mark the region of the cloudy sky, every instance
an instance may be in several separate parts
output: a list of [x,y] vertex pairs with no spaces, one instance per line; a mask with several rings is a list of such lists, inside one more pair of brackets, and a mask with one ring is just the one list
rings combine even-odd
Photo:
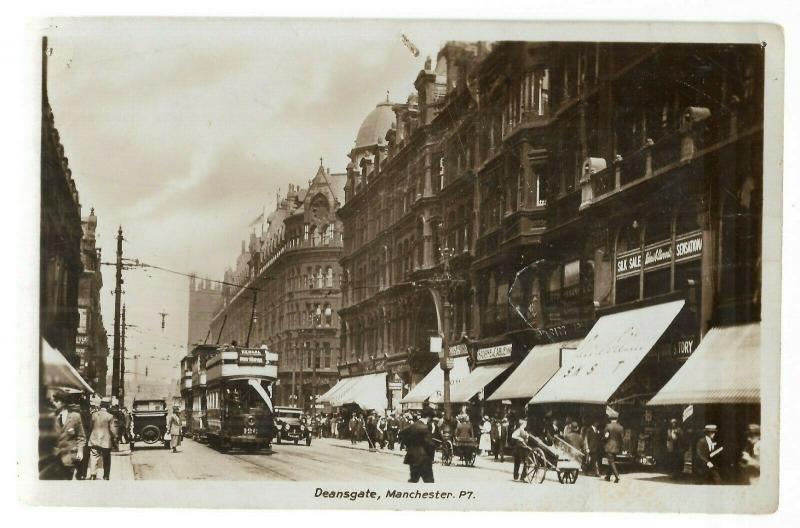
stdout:
[[[405,101],[427,54],[434,56],[448,36],[409,24],[362,21],[340,22],[270,22],[255,20],[69,20],[53,21],[46,30],[53,53],[49,60],[49,98],[80,196],[84,217],[94,206],[99,222],[98,244],[103,250],[103,261],[114,261],[116,227],[121,224],[125,233],[124,256],[164,267],[220,279],[226,266],[232,265],[249,230],[248,225],[264,208],[274,208],[277,192],[289,183],[304,184],[315,174],[321,156],[332,172],[343,171],[361,121],[389,90],[392,101]],[[178,359],[186,352],[188,279],[157,271],[127,270],[124,288],[128,324],[128,355],[140,354],[140,371],[146,362],[151,379],[175,376]],[[102,302],[106,329],[113,334],[113,267],[105,266]],[[422,53],[416,59],[400,40],[405,32]],[[168,312],[165,329],[160,329],[160,311]]]

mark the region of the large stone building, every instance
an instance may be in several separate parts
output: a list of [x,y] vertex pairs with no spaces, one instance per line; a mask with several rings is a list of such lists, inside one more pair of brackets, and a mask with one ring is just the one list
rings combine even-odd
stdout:
[[248,245],[243,244],[235,269],[226,271],[220,308],[212,318],[211,327],[215,342],[254,346],[264,344],[279,355],[278,380],[274,397],[279,404],[306,407],[313,403],[313,397],[324,393],[336,382],[339,351],[340,265],[343,229],[335,214],[344,200],[343,192],[345,181],[344,174],[333,174],[321,165],[306,189],[291,184],[275,210],[269,214],[260,236],[252,235]]
[[75,352],[79,320],[78,301],[78,287],[82,272],[81,251],[82,228],[79,196],[55,122],[47,91],[47,39],[43,38],[42,55],[42,102],[40,155],[41,159],[40,262],[40,335],[52,346],[61,352],[73,366],[78,367],[80,362]]
[[195,345],[205,343],[213,343],[210,324],[213,316],[220,304],[222,291],[221,286],[218,282],[205,279],[200,279],[193,275],[189,279],[189,300],[188,319],[187,352],[193,349]]
[[79,320],[76,350],[79,362],[78,370],[85,380],[100,394],[105,394],[106,390],[107,360],[109,353],[107,334],[103,322],[101,307],[101,296],[103,285],[101,269],[101,250],[96,245],[97,218],[92,208],[89,216],[82,220],[83,234],[81,242],[81,255],[83,270],[80,280],[78,298]]
[[[362,128],[377,137],[364,137],[350,155],[345,205],[338,213],[344,224],[341,375],[386,371],[388,380],[403,380],[403,393],[387,383],[387,396],[394,403],[433,369],[437,358],[428,351],[430,335],[446,326],[453,354],[468,354],[472,374],[453,389],[453,402],[470,404],[472,412],[527,412],[522,408],[535,396],[529,411],[545,409],[585,416],[611,403],[623,415],[628,453],[643,460],[653,456],[655,434],[668,416],[746,420],[758,420],[757,373],[744,368],[743,390],[723,396],[701,392],[671,405],[648,408],[644,406],[678,371],[712,327],[729,335],[759,332],[760,305],[764,55],[758,45],[686,45],[500,42],[493,45],[449,43],[416,77],[416,93],[404,104],[391,105],[396,117],[383,137],[369,125],[387,106],[379,105]],[[446,258],[451,274],[449,319],[440,325],[429,281],[442,275]],[[512,373],[555,347],[555,366],[533,365],[533,371],[552,368],[535,388],[531,376]],[[747,364],[758,348],[741,346],[732,351]],[[620,347],[600,350],[600,344],[612,342]]]

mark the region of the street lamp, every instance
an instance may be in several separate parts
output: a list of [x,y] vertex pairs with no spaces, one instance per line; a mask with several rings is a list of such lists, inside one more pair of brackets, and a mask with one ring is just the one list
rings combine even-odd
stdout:
[[429,290],[433,296],[438,318],[439,336],[434,336],[431,341],[432,347],[432,352],[439,354],[440,364],[444,374],[443,379],[443,401],[445,413],[445,417],[449,420],[452,416],[450,396],[450,372],[453,367],[453,359],[450,358],[448,337],[450,333],[450,322],[452,311],[451,297],[455,290],[465,280],[453,278],[449,268],[449,259],[455,255],[455,250],[445,247],[440,249],[441,260],[443,264],[442,271],[423,283]]

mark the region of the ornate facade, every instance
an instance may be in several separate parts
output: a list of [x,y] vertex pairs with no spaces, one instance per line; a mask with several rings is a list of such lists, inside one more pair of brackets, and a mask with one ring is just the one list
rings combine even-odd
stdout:
[[339,263],[342,245],[342,226],[335,214],[343,202],[344,174],[333,174],[321,165],[306,189],[291,185],[276,209],[268,216],[261,236],[252,235],[248,247],[243,246],[235,270],[227,270],[222,291],[222,306],[211,320],[211,335],[219,343],[236,341],[240,345],[268,344],[270,350],[279,354],[278,382],[274,396],[278,404],[307,407],[336,382],[336,366],[339,356],[339,321],[341,273]]

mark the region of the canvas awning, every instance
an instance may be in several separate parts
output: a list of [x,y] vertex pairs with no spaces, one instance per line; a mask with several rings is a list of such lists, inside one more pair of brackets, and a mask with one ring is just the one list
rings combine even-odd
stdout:
[[535,346],[531,349],[525,358],[502,385],[487,398],[487,400],[517,399],[522,398],[531,399],[559,369],[562,349],[576,349],[581,341],[577,339]]
[[506,363],[478,366],[464,379],[459,384],[452,386],[450,398],[451,402],[467,402],[496,378],[510,367],[513,363]]
[[650,401],[648,405],[725,404],[760,404],[760,372],[761,326],[759,322],[749,324],[712,328],[678,371],[669,381]]
[[356,376],[348,379],[352,380],[350,384],[330,399],[331,406],[336,407],[351,404],[355,404],[365,410],[371,410],[382,411],[386,409],[388,403],[387,399],[386,372]]
[[48,387],[60,387],[71,388],[89,392],[90,394],[96,392],[92,388],[80,375],[76,370],[59,351],[52,347],[45,339],[41,339],[42,357],[42,377],[44,385]]
[[321,396],[317,399],[321,402],[329,402],[337,394],[352,384],[354,378],[345,378],[341,379],[332,387]]
[[605,315],[599,319],[574,353],[569,355],[569,359],[531,400],[531,404],[566,402],[573,403],[606,404],[614,393],[653,347],[683,307],[685,301],[680,300],[666,303]]
[[[430,400],[432,402],[441,401],[443,391],[444,377],[444,373],[438,363],[407,395],[400,400],[400,404],[423,403]],[[450,382],[451,386],[455,385],[469,375],[469,368],[466,356],[453,358],[453,367],[450,372]]]

